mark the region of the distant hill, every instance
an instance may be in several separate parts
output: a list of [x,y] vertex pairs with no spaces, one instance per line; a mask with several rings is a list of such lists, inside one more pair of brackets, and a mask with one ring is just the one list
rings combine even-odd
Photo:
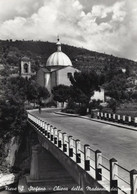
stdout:
[[[7,41],[0,40],[0,63],[5,63],[14,66],[18,66],[20,62],[20,58],[24,56],[27,56],[31,58],[37,65],[41,65],[41,64],[45,65],[48,57],[54,52],[56,51],[56,47],[55,43],[46,42],[38,41],[17,41],[19,40],[14,41],[10,40],[5,40]],[[118,67],[122,68],[131,67],[136,71],[137,71],[137,62],[130,60],[122,58],[119,58],[114,56],[96,52],[81,48],[79,48],[72,46],[62,44],[62,51],[68,55],[72,61],[74,67],[75,67],[81,70],[84,69],[94,69],[101,72],[103,71],[111,65],[112,66]]]

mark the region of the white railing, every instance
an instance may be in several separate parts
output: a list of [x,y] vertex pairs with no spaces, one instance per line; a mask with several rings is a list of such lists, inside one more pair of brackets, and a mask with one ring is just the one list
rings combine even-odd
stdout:
[[115,114],[111,113],[97,112],[97,118],[103,120],[114,122],[121,123],[121,124],[125,124],[136,127],[137,125],[137,117],[133,117],[125,115],[123,115]]

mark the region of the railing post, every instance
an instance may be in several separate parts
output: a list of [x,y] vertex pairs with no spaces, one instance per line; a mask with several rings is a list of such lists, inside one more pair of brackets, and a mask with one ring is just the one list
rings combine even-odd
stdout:
[[50,140],[53,141],[53,127],[54,126],[50,125]]
[[54,135],[53,136],[54,140],[54,144],[57,145],[57,128],[55,126],[53,129],[53,133]]
[[44,121],[42,119],[42,124],[41,129],[43,134],[43,130],[44,126],[43,128],[44,123],[43,125]]
[[137,194],[137,171],[134,169],[130,171],[130,180],[131,190],[131,194]]
[[38,128],[40,131],[40,119],[38,117]]
[[101,119],[103,119],[103,113],[101,111]]
[[115,121],[116,116],[117,115],[113,114],[113,121]]
[[60,134],[61,130],[58,130],[58,147],[61,148],[62,141],[60,139]]
[[41,119],[40,121],[40,126],[41,130],[43,126],[43,121]]
[[85,144],[84,147],[84,157],[85,165],[85,169],[86,171],[90,171],[90,159],[89,161],[90,155],[90,149],[89,151],[90,146],[87,144]]
[[118,177],[117,179],[118,173],[118,166],[117,165],[118,163],[116,159],[112,158],[110,161],[110,188],[111,194],[118,194]]
[[40,125],[40,121],[39,118],[37,118],[38,120],[38,129]]
[[61,135],[63,135],[63,152],[67,152],[67,141],[66,143],[67,139],[67,134],[65,132]]
[[47,124],[47,137],[49,140],[50,136],[50,124]]
[[72,136],[69,136],[68,139],[69,144],[68,142],[69,152],[69,157],[73,157],[73,142],[72,144],[73,141]]
[[39,121],[37,117],[36,119],[36,123],[37,129],[39,125]]
[[37,118],[38,120],[38,127],[39,129],[40,122],[39,118]]
[[81,148],[81,144],[79,139],[76,139],[75,141],[76,155],[76,163],[81,163],[81,152],[80,154]]
[[45,129],[45,121],[43,121],[42,128]]
[[109,112],[108,116],[110,122],[111,119],[111,114]]
[[123,124],[124,124],[126,120],[126,116],[124,114],[123,116]]
[[128,116],[128,124],[131,124],[132,120],[131,121],[131,116]]
[[118,124],[120,121],[121,117],[122,116],[118,115]]
[[47,123],[45,121],[45,130],[44,131],[46,137],[47,135]]
[[41,131],[43,135],[44,130],[44,126],[43,128],[44,124],[44,121],[42,119],[41,123],[42,121],[41,127]]
[[99,112],[97,112],[97,119],[99,119]]
[[137,117],[134,118],[134,124],[136,128],[137,125]]
[[107,113],[104,113],[104,120],[107,120]]
[[40,119],[40,129],[39,127],[41,134],[42,132],[42,121]]
[[100,150],[96,150],[95,153],[95,172],[96,180],[102,180],[102,174],[101,176],[102,172],[102,166],[101,168],[102,162],[102,154]]
[[40,118],[40,124],[39,122],[40,129],[41,131],[42,126],[42,122]]

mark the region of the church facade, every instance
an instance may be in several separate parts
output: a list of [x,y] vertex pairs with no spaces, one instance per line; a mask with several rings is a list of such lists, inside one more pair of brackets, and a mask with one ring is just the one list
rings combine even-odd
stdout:
[[57,44],[56,42],[57,50],[57,51],[50,55],[46,63],[46,66],[39,69],[37,73],[37,83],[42,86],[47,88],[50,94],[53,88],[54,87],[61,84],[69,86],[71,85],[71,83],[69,79],[69,76],[74,74],[74,72],[79,71],[78,69],[74,68],[71,61],[68,56],[64,53],[62,52],[61,48],[61,44],[59,40],[59,38]]

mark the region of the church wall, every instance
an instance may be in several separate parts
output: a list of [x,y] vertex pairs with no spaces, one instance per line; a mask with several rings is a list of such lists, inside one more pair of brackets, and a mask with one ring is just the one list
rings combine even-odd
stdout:
[[76,70],[77,72],[78,70],[72,67],[67,67],[59,70],[58,71],[57,85],[60,85],[61,84],[70,86],[71,84],[71,83],[68,77],[68,73],[72,73],[72,76]]
[[40,86],[44,87],[45,85],[45,80],[44,75],[45,73],[40,69],[37,73],[37,82]]
[[51,75],[51,88],[55,87],[56,85],[57,87],[57,72],[55,71],[56,72],[52,72]]
[[45,87],[49,90],[47,91],[51,92],[51,74],[49,73],[45,73],[45,78],[44,76],[45,83]]

